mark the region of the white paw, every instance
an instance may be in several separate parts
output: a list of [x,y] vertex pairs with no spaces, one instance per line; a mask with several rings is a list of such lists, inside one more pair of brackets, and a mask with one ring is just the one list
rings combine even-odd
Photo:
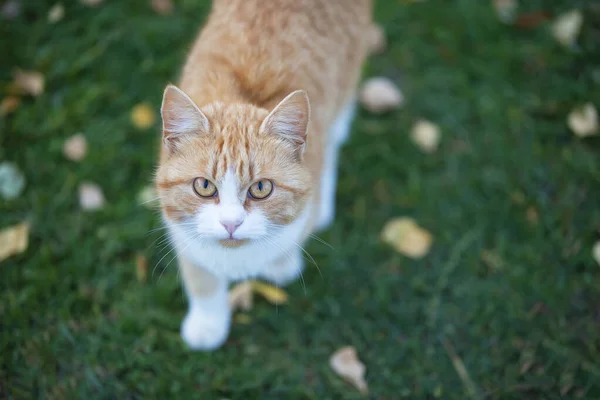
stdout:
[[192,306],[189,311],[184,320],[181,327],[181,335],[186,344],[193,350],[211,351],[221,346],[226,340],[228,336],[230,325],[230,311],[228,308],[208,311],[207,310]]
[[284,286],[294,281],[300,277],[304,269],[303,259],[299,253],[295,253],[290,257],[282,257],[280,261],[268,266],[266,270],[260,275],[265,279],[279,286]]

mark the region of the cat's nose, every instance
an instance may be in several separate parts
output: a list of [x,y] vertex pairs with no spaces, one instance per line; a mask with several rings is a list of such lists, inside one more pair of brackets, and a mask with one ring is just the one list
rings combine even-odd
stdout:
[[231,237],[233,234],[241,224],[242,222],[221,221],[221,223],[229,234]]

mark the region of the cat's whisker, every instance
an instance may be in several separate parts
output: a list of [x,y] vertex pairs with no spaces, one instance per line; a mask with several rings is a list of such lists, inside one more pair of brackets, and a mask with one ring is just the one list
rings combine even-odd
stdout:
[[335,248],[330,244],[315,234],[312,234],[312,233],[307,236],[319,242],[328,247],[332,250],[335,250]]
[[300,245],[297,243],[293,241],[291,242],[298,247],[309,259],[311,262],[317,269],[321,277],[323,277],[322,273],[316,261],[311,254]]
[[[284,253],[288,260],[293,260],[293,253],[289,250],[284,248],[280,245],[272,240],[266,237],[265,236],[265,241],[278,248],[279,248],[280,251],[284,252]],[[304,294],[307,295],[306,284],[303,276],[303,272],[301,266],[298,266],[297,269],[300,275],[302,285]]]
[[184,248],[177,252],[176,253],[169,262],[162,270],[157,282],[160,282],[160,280],[164,272],[175,259],[176,259],[188,248],[198,239],[203,235],[201,234],[196,234],[189,242]]

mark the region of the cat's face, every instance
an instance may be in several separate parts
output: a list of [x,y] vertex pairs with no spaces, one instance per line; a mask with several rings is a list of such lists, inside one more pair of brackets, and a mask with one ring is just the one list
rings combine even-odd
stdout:
[[164,137],[164,147],[156,181],[163,214],[167,221],[185,233],[191,245],[206,243],[232,249],[258,242],[269,243],[270,237],[296,220],[309,201],[312,189],[310,175],[301,161],[309,115],[308,99],[303,92],[296,92],[285,99],[270,114],[266,110],[247,105],[232,105],[214,104],[198,109],[189,97],[171,85],[166,91],[162,109]]

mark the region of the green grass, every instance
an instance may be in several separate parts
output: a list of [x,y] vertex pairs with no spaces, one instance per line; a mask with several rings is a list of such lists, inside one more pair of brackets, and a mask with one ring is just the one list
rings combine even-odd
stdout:
[[[17,163],[27,176],[27,190],[15,201],[0,200],[0,228],[27,219],[32,225],[30,249],[0,264],[0,398],[142,398],[315,399],[360,398],[358,392],[329,370],[328,357],[342,345],[354,345],[366,366],[371,399],[469,398],[465,382],[453,364],[448,349],[454,349],[476,389],[475,398],[514,399],[600,398],[600,268],[591,257],[591,245],[600,238],[600,142],[598,137],[580,141],[566,128],[566,116],[573,107],[589,101],[600,107],[600,10],[585,1],[527,1],[522,11],[563,12],[574,6],[586,7],[584,28],[576,52],[563,49],[552,38],[548,23],[526,29],[499,23],[489,2],[472,0],[379,1],[375,16],[385,27],[390,45],[386,54],[370,58],[365,75],[386,75],[399,83],[408,99],[404,108],[382,118],[360,112],[341,158],[337,222],[322,236],[335,250],[313,241],[307,246],[323,273],[309,267],[305,274],[306,292],[299,282],[289,287],[290,304],[276,308],[258,300],[248,325],[235,324],[224,348],[209,354],[188,352],[179,337],[179,325],[187,308],[173,261],[161,276],[171,257],[167,256],[144,284],[135,278],[135,253],[146,253],[151,270],[168,249],[152,244],[161,234],[158,214],[137,204],[136,193],[151,181],[157,150],[158,124],[146,131],[133,128],[128,114],[135,103],[150,102],[157,110],[165,83],[176,80],[186,52],[209,8],[206,0],[178,0],[172,16],[155,15],[146,1],[107,1],[95,10],[67,0],[65,19],[52,26],[45,18],[53,1],[23,1],[23,14],[16,20],[0,22],[0,87],[6,92],[13,68],[37,69],[47,77],[46,93],[35,99],[27,99],[14,114],[0,118],[0,159]],[[420,261],[408,260],[380,242],[379,234],[386,221],[395,216],[412,216],[436,237],[431,253]],[[417,118],[434,120],[444,130],[441,147],[434,155],[423,155],[407,135]],[[85,213],[78,208],[77,187],[83,181],[96,181],[104,190],[108,205],[97,213]],[[83,131],[91,149],[82,163],[67,162],[61,150],[65,138]]]

